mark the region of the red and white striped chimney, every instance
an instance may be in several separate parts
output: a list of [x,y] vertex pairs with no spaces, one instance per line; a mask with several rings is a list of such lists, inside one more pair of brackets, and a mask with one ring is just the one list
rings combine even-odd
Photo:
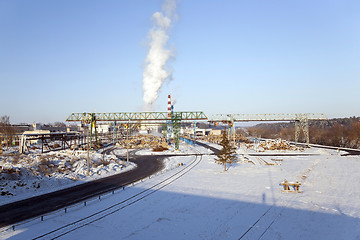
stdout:
[[171,97],[169,93],[168,96],[168,118],[171,119]]

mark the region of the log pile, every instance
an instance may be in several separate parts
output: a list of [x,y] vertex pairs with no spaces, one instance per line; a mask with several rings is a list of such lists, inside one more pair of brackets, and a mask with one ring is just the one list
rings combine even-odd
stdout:
[[269,140],[263,141],[258,144],[248,144],[246,145],[248,149],[254,149],[258,151],[277,150],[286,151],[284,150],[297,151],[304,151],[304,149],[303,147],[299,147],[292,145],[288,141],[280,139],[275,139],[277,140]]
[[[207,135],[209,136],[199,137],[198,138],[198,139],[211,143],[220,144],[220,143],[222,140],[222,135],[218,136],[212,135]],[[243,142],[248,143],[250,142],[247,137],[246,137],[241,134],[236,134],[235,139],[236,143]],[[231,134],[230,139],[230,141],[233,141],[233,137]]]
[[205,141],[211,143],[219,144],[220,143],[222,138],[221,136],[209,135],[208,136],[198,137],[197,138],[197,139]]
[[293,145],[292,145],[287,141],[280,139],[276,139],[275,141],[271,140],[272,141],[267,141],[260,144],[260,148],[261,147],[265,150],[290,150],[294,151],[299,150],[301,149],[297,147]]
[[150,135],[135,135],[137,136],[132,136],[119,142],[119,143],[122,148],[137,149],[143,149],[150,148],[159,151],[162,149],[161,151],[167,150],[168,149],[168,145],[163,137],[158,137]]

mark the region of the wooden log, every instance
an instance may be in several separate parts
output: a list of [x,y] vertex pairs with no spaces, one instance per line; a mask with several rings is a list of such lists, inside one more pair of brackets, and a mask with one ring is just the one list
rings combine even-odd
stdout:
[[284,182],[283,182],[280,184],[284,186],[284,190],[286,191],[290,190],[289,186],[289,183],[285,178]]

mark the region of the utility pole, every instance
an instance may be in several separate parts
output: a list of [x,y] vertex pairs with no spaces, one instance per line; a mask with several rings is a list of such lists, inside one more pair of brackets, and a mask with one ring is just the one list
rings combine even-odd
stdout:
[[129,130],[130,124],[128,121],[127,130],[127,142],[126,146],[127,150],[127,164],[129,161],[129,145],[128,147],[129,141],[128,143],[129,135]]
[[235,148],[237,146],[235,145],[236,143],[236,129],[235,128],[233,115],[231,115],[231,118],[233,130],[233,144]]
[[116,121],[114,121],[113,134],[113,143],[116,144],[117,140],[117,132],[116,125]]
[[88,127],[87,136],[87,176],[89,176],[90,161],[89,156],[89,144],[90,146],[89,142],[90,138],[89,140],[89,134],[90,136],[89,132],[89,128]]

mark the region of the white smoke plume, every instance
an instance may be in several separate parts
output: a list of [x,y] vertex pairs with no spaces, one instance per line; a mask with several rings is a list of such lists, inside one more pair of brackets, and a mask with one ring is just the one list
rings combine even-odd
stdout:
[[146,110],[151,110],[153,103],[157,100],[159,92],[165,80],[172,78],[172,70],[169,70],[167,64],[170,59],[175,57],[174,52],[166,48],[167,46],[172,23],[176,18],[176,0],[166,0],[162,8],[162,12],[155,12],[152,16],[154,24],[152,28],[149,32],[149,50],[145,60],[145,65],[143,75],[143,102]]

